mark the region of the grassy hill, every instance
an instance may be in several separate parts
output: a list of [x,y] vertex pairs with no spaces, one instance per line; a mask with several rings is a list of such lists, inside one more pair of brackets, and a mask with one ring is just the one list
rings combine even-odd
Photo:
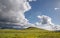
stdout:
[[0,29],[0,38],[60,38],[60,32],[56,32],[50,31],[45,30],[32,27],[29,27],[29,28],[22,30],[9,29]]

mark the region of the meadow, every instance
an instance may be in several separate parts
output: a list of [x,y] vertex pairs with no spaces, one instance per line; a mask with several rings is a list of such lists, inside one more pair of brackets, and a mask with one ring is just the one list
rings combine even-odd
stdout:
[[35,28],[29,28],[21,30],[11,29],[0,29],[0,38],[60,38],[60,32],[49,31],[41,29]]

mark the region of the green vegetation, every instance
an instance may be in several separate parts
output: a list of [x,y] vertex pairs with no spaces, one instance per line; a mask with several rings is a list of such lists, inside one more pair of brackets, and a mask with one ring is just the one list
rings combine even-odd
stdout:
[[60,32],[55,32],[44,30],[36,28],[26,28],[28,29],[21,30],[9,29],[0,29],[0,38],[60,38]]

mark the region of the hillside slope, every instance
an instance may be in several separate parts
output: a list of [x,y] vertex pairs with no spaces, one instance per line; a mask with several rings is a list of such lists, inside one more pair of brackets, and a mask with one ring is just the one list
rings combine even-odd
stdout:
[[29,28],[22,30],[9,29],[2,29],[4,30],[0,29],[0,38],[60,38],[60,32],[56,32],[50,31],[45,30],[32,27],[29,27]]

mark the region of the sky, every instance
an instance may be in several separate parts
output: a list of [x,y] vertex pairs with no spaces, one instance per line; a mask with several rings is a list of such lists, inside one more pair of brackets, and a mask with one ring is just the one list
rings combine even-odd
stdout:
[[41,20],[36,17],[39,15],[41,15],[39,16],[44,15],[51,17],[52,18],[52,22],[55,24],[60,24],[60,0],[37,0],[35,1],[29,2],[31,7],[31,9],[25,13],[25,17],[29,20],[30,23],[35,23],[39,21]]
[[25,27],[23,28],[27,27],[26,28],[30,27],[34,27],[41,28],[47,30],[60,30],[60,0],[0,0],[0,23],[1,27],[4,23],[5,26],[5,24],[9,25],[10,24],[15,25],[19,25]]

